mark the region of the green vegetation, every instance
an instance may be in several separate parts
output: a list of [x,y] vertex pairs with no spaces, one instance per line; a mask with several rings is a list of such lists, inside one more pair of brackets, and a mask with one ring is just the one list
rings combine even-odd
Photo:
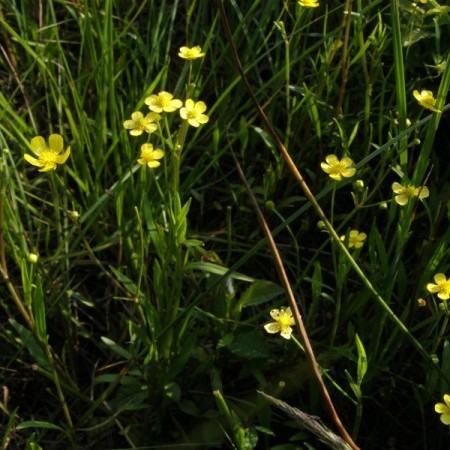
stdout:
[[429,0],[312,1],[196,1],[0,0],[0,313],[1,449],[182,449],[218,448],[287,450],[328,448],[447,449],[450,445],[450,354],[448,322],[450,315],[450,165],[445,162],[450,152],[446,98],[450,85],[450,8]]

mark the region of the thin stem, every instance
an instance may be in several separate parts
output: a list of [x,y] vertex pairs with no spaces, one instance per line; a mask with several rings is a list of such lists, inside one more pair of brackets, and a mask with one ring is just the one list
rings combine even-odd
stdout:
[[342,114],[342,106],[344,99],[348,77],[348,55],[349,37],[351,21],[352,0],[346,0],[344,8],[344,40],[342,48],[342,72],[341,83],[339,93],[338,102],[336,108],[336,115],[339,116]]

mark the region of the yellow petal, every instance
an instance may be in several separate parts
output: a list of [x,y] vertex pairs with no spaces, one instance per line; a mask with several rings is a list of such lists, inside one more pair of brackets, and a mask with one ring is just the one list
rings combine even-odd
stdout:
[[329,174],[330,178],[331,178],[335,180],[339,181],[343,178],[342,177],[340,173],[332,173],[334,174]]
[[206,104],[202,101],[200,101],[195,104],[195,111],[199,113],[203,113],[207,108]]
[[194,105],[194,101],[191,99],[187,99],[185,103],[185,106],[187,110],[191,110],[194,109],[195,103]]
[[123,125],[125,129],[130,129],[134,128],[135,124],[135,121],[133,120],[127,120],[123,122]]
[[164,157],[164,151],[163,151],[160,149],[155,149],[152,155],[154,159],[160,159]]
[[49,148],[53,151],[58,154],[63,150],[63,139],[61,135],[57,134],[51,134],[49,137]]
[[132,120],[136,121],[141,120],[142,120],[144,116],[143,115],[141,112],[137,111],[135,113],[134,111],[131,115]]
[[346,167],[352,166],[353,165],[353,161],[352,159],[348,157],[344,157],[343,159],[342,157],[341,163],[344,163]]
[[450,410],[450,396],[449,394],[445,394],[443,397],[445,403]]
[[31,140],[30,145],[32,151],[38,156],[44,151],[47,150],[47,146],[45,141],[43,137],[41,136],[36,136]]
[[68,158],[70,154],[70,147],[68,147],[64,153],[60,155],[56,158],[56,162],[59,164],[64,164]]
[[293,329],[289,328],[284,330],[279,334],[284,338],[287,339],[289,339],[291,338],[292,330]]
[[184,107],[180,109],[180,117],[184,120],[188,119],[187,118],[187,109]]
[[200,124],[204,124],[208,122],[209,121],[209,117],[206,115],[202,114],[198,116],[197,115],[197,120]]
[[57,166],[56,163],[51,163],[46,165],[38,171],[43,172],[47,172],[53,170],[55,170]]
[[393,192],[398,194],[402,192],[403,192],[404,188],[400,183],[396,182],[395,181],[392,185],[392,188]]
[[264,328],[268,333],[273,334],[277,333],[281,330],[280,329],[277,322],[272,322],[264,325]]
[[347,178],[351,177],[356,173],[356,169],[354,168],[350,168],[346,169],[341,172],[342,176],[347,177]]
[[422,100],[422,98],[418,90],[414,90],[413,93],[413,95],[418,102],[421,102]]
[[435,412],[439,413],[443,413],[447,411],[448,411],[448,407],[444,404],[442,403],[439,403],[435,404]]
[[396,203],[402,206],[404,206],[408,203],[409,199],[410,198],[406,195],[403,194],[395,196],[395,199]]
[[447,279],[444,273],[437,273],[434,277],[435,282],[438,284],[444,283],[448,280]]
[[196,128],[199,127],[200,123],[198,122],[196,118],[191,118],[193,119],[189,119],[188,122],[191,126],[196,127]]
[[340,161],[338,159],[337,156],[334,154],[330,154],[325,157],[325,161],[330,165],[332,165]]
[[419,199],[424,199],[429,197],[429,189],[425,186],[421,186],[423,187],[419,188]]
[[37,159],[28,154],[25,154],[24,157],[25,160],[29,163],[35,166],[40,167],[43,165],[40,160]]
[[279,318],[280,314],[280,310],[278,309],[273,309],[270,311],[270,315],[274,320],[275,318],[275,320]]

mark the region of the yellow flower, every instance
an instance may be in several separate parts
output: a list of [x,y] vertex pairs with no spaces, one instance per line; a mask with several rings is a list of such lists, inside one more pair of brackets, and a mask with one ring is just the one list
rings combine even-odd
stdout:
[[419,91],[414,89],[413,94],[414,96],[420,105],[425,108],[438,113],[442,112],[438,109],[437,109],[435,105],[436,101],[432,92],[428,90],[422,90],[419,94]]
[[181,58],[189,60],[192,60],[203,57],[206,53],[202,53],[201,48],[200,46],[195,46],[191,48],[184,46],[182,48],[181,46],[178,56]]
[[442,273],[438,273],[434,275],[434,280],[436,284],[430,283],[427,284],[427,290],[431,293],[437,293],[438,298],[444,300],[448,300],[450,297],[450,279],[447,280],[446,275]]
[[446,425],[450,425],[450,395],[446,394],[443,397],[445,404],[443,403],[439,403],[435,404],[435,411],[440,414],[441,414],[440,419],[442,423]]
[[[367,237],[366,233],[361,232],[361,233],[357,230],[352,230],[349,232],[348,241],[348,248],[355,248],[357,249],[362,247]],[[346,240],[346,236],[344,235],[340,237],[341,241],[345,241]]]
[[160,149],[154,149],[152,144],[146,143],[141,146],[141,154],[139,159],[137,160],[139,164],[146,165],[150,168],[155,168],[160,166],[160,162],[158,160],[164,158],[164,152]]
[[172,94],[162,90],[159,94],[150,96],[145,99],[145,104],[148,105],[150,110],[156,113],[168,112],[172,112],[178,109],[182,106],[182,100],[174,99]]
[[295,322],[290,308],[289,307],[285,309],[274,309],[270,311],[270,315],[276,322],[271,322],[264,325],[266,332],[273,334],[280,332],[281,336],[286,339],[290,339],[292,331],[292,326],[294,326]]
[[319,1],[317,0],[299,0],[298,2],[300,6],[305,7],[314,8],[319,6]]
[[188,121],[189,125],[196,127],[199,127],[200,124],[204,124],[208,122],[209,118],[207,115],[203,114],[207,108],[204,102],[200,101],[195,103],[192,99],[187,99],[184,106],[180,110],[180,114],[181,118]]
[[395,202],[400,205],[404,206],[408,203],[411,198],[417,197],[421,200],[429,197],[429,189],[425,186],[418,188],[412,185],[402,185],[395,181],[392,185],[392,189],[395,194]]
[[322,162],[321,165],[322,170],[328,174],[333,179],[339,181],[344,177],[351,177],[355,174],[356,170],[353,166],[352,168],[353,162],[349,157],[345,157],[339,160],[337,156],[333,154],[326,156],[325,161],[327,162]]
[[145,117],[141,112],[137,111],[132,113],[131,119],[123,122],[124,129],[130,130],[130,135],[135,136],[141,135],[144,131],[150,134],[157,130],[157,126],[156,122],[160,119],[160,115],[154,112],[148,113]]
[[31,164],[38,167],[41,167],[40,172],[45,172],[55,170],[58,164],[64,164],[70,155],[70,146],[61,154],[64,144],[62,136],[58,134],[50,134],[48,141],[48,146],[42,136],[37,136],[32,139],[30,143],[31,151],[38,157],[36,158],[28,154],[24,154],[24,159]]

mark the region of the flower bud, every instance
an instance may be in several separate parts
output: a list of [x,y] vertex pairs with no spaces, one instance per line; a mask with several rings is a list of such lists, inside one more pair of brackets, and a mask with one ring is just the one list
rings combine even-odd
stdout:
[[37,263],[39,258],[37,254],[33,253],[29,253],[27,257],[27,259],[30,263],[35,264]]

